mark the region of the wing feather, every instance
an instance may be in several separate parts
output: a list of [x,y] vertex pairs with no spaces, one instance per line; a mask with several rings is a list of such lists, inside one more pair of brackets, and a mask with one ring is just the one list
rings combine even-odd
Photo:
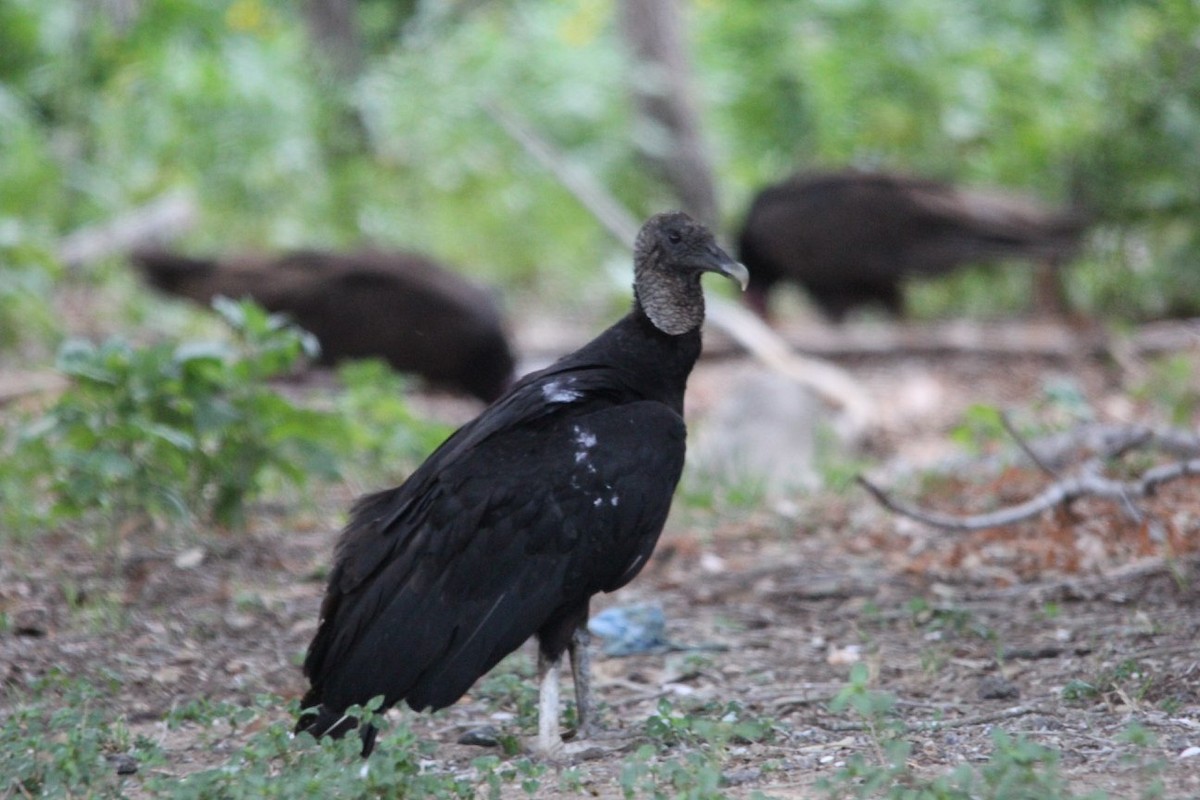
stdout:
[[311,698],[337,708],[383,694],[388,705],[405,699],[416,708],[441,707],[457,700],[477,678],[533,634],[560,609],[626,583],[645,563],[664,521],[683,462],[684,422],[673,409],[654,401],[623,402],[611,368],[570,366],[532,375],[478,419],[451,436],[401,487],[365,497],[357,506],[339,544],[318,631],[304,665],[314,687]]

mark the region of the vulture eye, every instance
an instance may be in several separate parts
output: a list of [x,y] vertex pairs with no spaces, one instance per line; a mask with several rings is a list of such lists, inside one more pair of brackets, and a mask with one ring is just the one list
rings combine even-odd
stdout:
[[679,244],[682,240],[682,235],[677,231],[672,230],[668,233],[667,237],[669,242],[673,244]]

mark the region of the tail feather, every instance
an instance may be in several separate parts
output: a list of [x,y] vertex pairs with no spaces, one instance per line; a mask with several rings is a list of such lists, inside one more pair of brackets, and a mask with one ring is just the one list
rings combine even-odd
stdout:
[[[1060,260],[1071,257],[1088,223],[1083,215],[1071,210],[1048,209],[1026,198],[994,191],[971,189],[957,189],[946,194],[926,195],[920,199],[926,206],[948,219],[958,219],[961,226],[960,236],[964,244],[973,243],[983,256],[988,254],[1021,256],[1041,260]],[[965,251],[970,252],[970,246],[963,246]]]

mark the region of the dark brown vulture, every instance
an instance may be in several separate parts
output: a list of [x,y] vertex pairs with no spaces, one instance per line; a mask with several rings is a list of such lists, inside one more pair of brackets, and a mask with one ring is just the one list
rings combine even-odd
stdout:
[[960,188],[931,180],[883,173],[847,171],[835,173],[799,175],[762,190],[754,199],[739,237],[739,256],[754,277],[746,299],[765,317],[770,292],[779,281],[791,281],[802,286],[827,316],[839,321],[854,307],[876,303],[898,317],[903,311],[901,285],[906,277],[937,276],[968,264],[1010,259],[1028,260],[1056,266],[1072,257],[1086,224],[1075,212],[1047,210],[1028,199],[993,191]]
[[321,346],[321,361],[331,363],[350,358],[382,357],[397,371],[418,373],[432,382],[492,401],[511,383],[514,362],[499,309],[488,292],[427,258],[411,253],[377,250],[341,253],[306,250],[270,257],[237,257],[219,261],[194,258],[147,248],[130,256],[153,287],[206,304],[215,296],[250,297],[270,311],[285,313],[316,337]]
[[[444,708],[456,702],[479,678],[533,635],[539,640],[539,749],[546,752],[561,745],[558,729],[558,666],[563,651],[571,653],[580,736],[592,721],[588,682],[586,622],[591,595],[620,589],[642,569],[656,544],[684,463],[685,427],[682,415],[685,384],[700,351],[704,304],[700,277],[714,271],[747,283],[747,272],[718,247],[707,230],[681,212],[651,217],[638,234],[634,257],[634,303],[630,313],[579,350],[526,377],[475,419],[448,438],[401,486],[360,498],[339,541],[317,629],[303,667],[311,685],[296,730],[338,737],[356,726],[345,709],[382,695],[384,708],[404,701],[415,710]],[[374,730],[362,730],[364,756],[373,748]]]

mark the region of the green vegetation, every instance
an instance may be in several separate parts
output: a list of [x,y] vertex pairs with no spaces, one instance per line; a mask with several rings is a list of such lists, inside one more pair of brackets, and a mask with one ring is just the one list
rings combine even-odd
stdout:
[[[273,695],[261,695],[248,705],[194,700],[136,731],[124,717],[107,706],[105,698],[117,685],[102,686],[56,673],[13,687],[11,710],[0,721],[0,792],[6,796],[87,797],[229,798],[406,797],[456,798],[532,796],[550,779],[564,792],[600,789],[587,761],[549,778],[546,765],[524,756],[487,754],[471,760],[469,769],[441,770],[430,758],[437,746],[416,736],[404,722],[377,716],[378,702],[350,710],[381,728],[379,744],[369,762],[361,760],[356,736],[336,742],[289,734],[295,705]],[[818,796],[838,800],[880,798],[899,800],[1099,800],[1103,793],[1077,794],[1066,785],[1055,751],[997,729],[987,761],[959,766],[943,774],[918,773],[910,764],[912,751],[891,694],[871,688],[869,671],[860,663],[852,668],[849,683],[831,700],[830,711],[862,725],[869,749],[853,755],[815,786]],[[773,743],[790,734],[778,721],[750,715],[735,704],[675,704],[664,699],[642,727],[643,744],[623,759],[613,779],[624,798],[712,800],[729,796],[727,770],[734,750],[754,743]],[[1144,755],[1155,735],[1134,723],[1119,738],[1133,765],[1145,779],[1142,798],[1162,797],[1161,763]],[[164,727],[209,744],[211,757],[182,774],[173,764],[162,734]],[[765,773],[775,768],[774,761],[756,765]],[[751,792],[748,797],[767,798],[762,792]]]
[[[52,407],[20,432],[0,471],[0,492],[7,496],[5,514],[22,529],[34,524],[48,525],[97,515],[112,520],[142,513],[152,519],[184,519],[199,515],[222,525],[240,524],[247,500],[259,494],[268,468],[300,485],[313,476],[333,474],[333,454],[321,438],[332,441],[335,417],[296,407],[263,383],[266,379],[287,373],[305,353],[315,353],[315,339],[251,304],[219,300],[215,305],[235,334],[231,343],[166,343],[137,348],[117,337],[99,345],[71,339],[60,350],[57,367],[73,382]],[[44,496],[45,506],[31,501]]]
[[398,481],[449,433],[447,427],[419,420],[404,401],[404,380],[376,361],[348,364],[338,372],[344,388],[331,411],[300,407],[269,384],[269,379],[287,376],[318,347],[312,336],[250,302],[218,298],[213,305],[229,327],[228,340],[167,342],[138,347],[116,336],[98,345],[82,339],[69,339],[60,349],[56,366],[72,383],[45,412],[10,427],[0,466],[0,517],[9,531],[30,534],[49,527],[103,521],[98,530],[110,530],[122,519],[141,518],[158,523],[214,523],[227,527],[244,526],[247,504],[282,481],[303,489],[312,479],[334,479],[346,468]]
[[734,742],[743,744],[771,740],[774,726],[770,720],[759,719],[746,714],[739,704],[733,702],[726,704],[707,704],[687,710],[677,708],[669,701],[664,699],[659,701],[657,712],[646,720],[644,730],[646,737],[663,749],[679,745],[701,746],[719,752]]
[[[11,0],[0,13],[0,338],[47,335],[46,306],[57,238],[78,226],[102,220],[174,188],[197,195],[205,222],[184,244],[200,250],[346,244],[370,239],[434,253],[508,287],[595,314],[617,286],[599,267],[619,247],[486,115],[483,100],[501,100],[527,118],[640,215],[672,202],[639,162],[631,142],[654,134],[631,126],[625,64],[611,4],[588,0],[552,4],[538,0],[442,8],[430,3],[360,3],[364,44],[359,71],[339,79],[314,52],[296,5],[278,0],[229,0],[208,4],[177,0],[142,5],[125,20],[68,0]],[[689,9],[696,87],[729,230],[756,188],[801,166],[875,165],[1033,192],[1053,203],[1080,203],[1101,225],[1070,285],[1080,307],[1127,319],[1200,310],[1195,219],[1200,204],[1200,80],[1194,67],[1200,12],[1190,0],[997,4],[943,0],[769,1],[743,5],[701,3]],[[992,312],[1019,304],[1026,282],[1019,275],[978,273],[915,293],[918,313]]]
[[850,712],[859,720],[866,731],[874,756],[854,753],[832,777],[818,781],[818,788],[831,800],[882,798],[889,800],[1021,800],[1079,800],[1103,798],[1101,792],[1080,796],[1070,790],[1059,770],[1057,752],[1020,737],[1013,737],[998,727],[993,734],[993,751],[987,761],[977,767],[964,764],[943,775],[930,776],[919,774],[910,766],[911,743],[905,739],[905,727],[895,712],[896,698],[889,693],[870,688],[869,670],[863,663],[852,666],[849,683],[830,701],[830,710],[836,713]]
[[[0,4],[0,368],[57,369],[70,380],[62,394],[5,411],[0,426],[0,543],[35,550],[55,532],[84,535],[103,548],[133,521],[162,530],[253,525],[256,501],[341,475],[377,486],[398,480],[449,431],[421,419],[404,400],[406,382],[376,363],[344,366],[334,397],[307,402],[273,384],[313,351],[307,335],[247,303],[219,302],[227,334],[217,342],[171,327],[172,317],[137,308],[136,286],[119,254],[99,264],[68,267],[58,253],[63,236],[177,190],[197,198],[201,222],[178,246],[205,252],[379,243],[429,252],[503,287],[513,308],[531,303],[598,323],[626,301],[628,257],[486,114],[484,100],[513,108],[641,216],[673,202],[636,156],[634,142],[655,133],[633,129],[613,5],[599,0],[511,0],[501,3],[359,2],[364,46],[360,70],[341,77],[313,51],[298,4],[281,0],[166,0],[136,4],[7,0]],[[729,233],[756,189],[800,167],[881,166],[976,184],[1007,186],[1089,211],[1098,225],[1069,283],[1078,308],[1124,321],[1200,311],[1200,6],[1190,0],[1026,0],[1000,4],[983,0],[763,0],[688,3],[695,84]],[[0,796],[315,797],[333,796],[494,797],[533,792],[554,780],[527,758],[484,756],[460,774],[428,766],[429,744],[394,723],[365,771],[354,744],[290,739],[285,699],[267,696],[251,707],[194,701],[161,722],[227,748],[182,782],[165,746],[108,705],[114,684],[53,675],[6,691],[0,726]],[[856,665],[832,709],[864,726],[869,746],[823,784],[829,797],[1071,799],[1052,750],[997,732],[989,760],[936,776],[915,774],[893,696],[872,688],[866,669]],[[723,797],[731,751],[785,738],[783,726],[728,704],[691,707],[663,703],[641,730],[645,744],[623,760],[619,789],[627,798]],[[1022,307],[1027,284],[1018,273],[970,272],[913,293],[918,315],[989,313]],[[1140,399],[1161,404],[1181,426],[1200,406],[1193,367],[1184,359],[1152,363]],[[1128,663],[1064,686],[1064,697],[1084,704],[1121,694],[1137,703],[1160,689],[1142,664]],[[718,486],[699,475],[679,498],[685,511],[745,515],[762,506],[760,484]],[[84,576],[54,576],[68,610],[118,618],[128,609],[120,587]],[[533,728],[532,685],[512,670],[489,677],[477,692],[517,713],[516,732]],[[908,610],[914,625],[952,638],[990,635],[963,612],[915,602]],[[980,453],[1008,440],[996,408],[974,408],[955,437]],[[1047,387],[1047,401],[1064,414],[1082,413],[1069,386]],[[830,457],[821,469],[835,486],[859,470]],[[585,765],[557,776],[565,792],[590,783]],[[12,635],[15,610],[2,608],[0,634]],[[1127,745],[1143,746],[1146,733],[1132,730]]]

